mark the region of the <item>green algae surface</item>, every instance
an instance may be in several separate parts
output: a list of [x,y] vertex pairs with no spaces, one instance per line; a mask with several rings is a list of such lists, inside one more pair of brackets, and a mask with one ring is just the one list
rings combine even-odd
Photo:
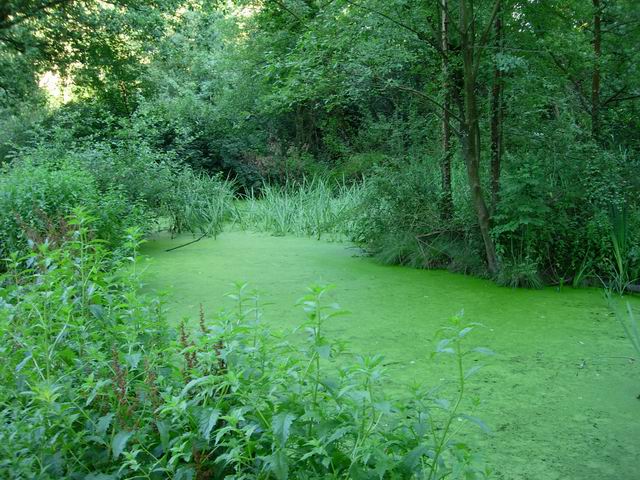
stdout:
[[470,394],[482,400],[474,413],[493,429],[493,436],[472,436],[474,444],[494,471],[493,478],[508,480],[640,480],[640,362],[633,361],[634,351],[614,317],[610,314],[598,289],[574,289],[515,290],[497,286],[489,281],[443,272],[384,266],[358,255],[357,250],[345,244],[244,232],[227,232],[215,239],[206,239],[171,252],[165,250],[191,240],[187,237],[172,239],[161,235],[151,240],[142,251],[152,259],[145,277],[148,289],[167,292],[168,313],[172,322],[187,319],[196,322],[200,303],[211,315],[229,303],[223,297],[235,281],[246,281],[259,291],[266,321],[285,330],[300,324],[304,314],[294,305],[309,284],[335,284],[333,296],[351,314],[333,319],[328,326],[330,336],[348,341],[352,352],[383,354],[389,366],[389,391],[397,395],[414,383],[435,384],[452,373],[444,360],[431,358],[436,332],[453,315],[463,310],[466,321],[484,324],[471,338],[472,343],[490,348],[498,354],[486,360],[483,372],[470,380]]

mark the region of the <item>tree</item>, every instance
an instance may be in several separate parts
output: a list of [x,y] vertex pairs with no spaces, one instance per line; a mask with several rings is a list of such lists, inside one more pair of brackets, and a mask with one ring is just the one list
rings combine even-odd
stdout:
[[453,154],[451,140],[451,120],[450,116],[452,92],[453,88],[449,55],[449,9],[448,0],[442,0],[440,11],[441,25],[441,29],[440,33],[441,37],[443,90],[442,133],[442,159],[441,172],[443,197],[442,204],[442,216],[445,221],[451,220],[454,208],[453,204],[451,163]]
[[502,159],[503,143],[503,77],[502,68],[498,63],[496,59],[498,55],[502,53],[503,44],[502,9],[500,4],[498,14],[496,15],[494,27],[494,61],[490,108],[491,110],[490,130],[491,154],[491,201],[492,211],[495,211],[499,201],[500,176]]
[[[90,96],[103,96],[112,98],[107,103],[123,114],[131,114],[135,96],[140,87],[139,79],[144,68],[143,60],[163,33],[164,13],[175,11],[180,0],[117,0],[108,3],[95,0],[13,0],[3,3],[0,9],[0,62],[5,64],[0,73],[0,87],[4,92],[5,104],[13,99],[19,102],[28,92],[37,93],[36,80],[44,71],[53,71],[72,80],[78,91],[83,91]],[[23,83],[17,83],[10,77],[17,68],[11,65],[22,66]]]
[[484,245],[488,270],[494,274],[498,271],[498,260],[494,243],[490,231],[490,216],[485,197],[480,176],[480,165],[482,153],[480,125],[480,115],[478,107],[477,86],[477,77],[481,61],[482,49],[486,46],[491,28],[496,17],[500,6],[500,0],[495,0],[489,19],[480,37],[476,37],[478,12],[474,8],[473,0],[460,0],[459,26],[460,42],[460,48],[462,53],[464,96],[464,102],[460,106],[460,138],[468,175],[468,179],[471,195]]

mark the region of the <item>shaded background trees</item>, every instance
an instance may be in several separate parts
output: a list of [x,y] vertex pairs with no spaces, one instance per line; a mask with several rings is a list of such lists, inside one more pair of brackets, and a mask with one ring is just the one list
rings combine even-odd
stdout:
[[[555,0],[547,2],[436,0],[428,2],[408,0],[277,0],[222,2],[128,1],[87,2],[9,2],[0,13],[2,156],[35,142],[66,145],[88,141],[133,138],[182,163],[235,176],[244,191],[259,188],[263,181],[282,182],[320,173],[353,182],[366,175],[372,179],[357,240],[374,253],[408,242],[423,257],[418,266],[445,267],[467,272],[498,274],[503,282],[527,285],[581,280],[580,272],[611,276],[611,219],[621,210],[632,234],[625,261],[638,264],[638,131],[640,15],[632,0]],[[47,72],[59,82],[48,89],[60,96],[52,99],[38,87]],[[434,207],[438,214],[404,215],[408,211]],[[392,190],[376,179],[392,180]],[[371,222],[371,211],[383,216]],[[403,255],[390,255],[402,263]]]

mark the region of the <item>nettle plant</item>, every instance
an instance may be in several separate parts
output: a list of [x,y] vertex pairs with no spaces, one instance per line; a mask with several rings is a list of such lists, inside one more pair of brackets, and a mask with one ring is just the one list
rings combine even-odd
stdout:
[[417,392],[410,401],[398,405],[385,397],[383,386],[385,375],[381,356],[354,356],[326,335],[326,324],[344,312],[328,300],[330,287],[315,286],[299,301],[307,316],[300,329],[290,335],[277,334],[263,322],[259,296],[241,283],[230,296],[234,306],[210,322],[203,311],[193,329],[184,322],[176,331],[167,325],[160,300],[139,295],[138,234],[134,229],[127,233],[128,255],[118,255],[117,265],[99,240],[92,239],[91,219],[80,209],[71,220],[68,239],[57,250],[38,244],[27,258],[10,258],[8,271],[0,281],[0,348],[4,360],[0,369],[0,470],[10,478],[131,479],[268,479],[307,478],[402,479],[484,478],[488,472],[478,468],[469,445],[458,439],[463,425],[473,422],[485,428],[481,421],[464,414],[466,381],[478,368],[466,369],[467,357],[489,351],[464,347],[473,325],[464,325],[460,316],[453,319],[437,351],[454,356],[458,374],[455,399],[440,398],[439,389]]
[[385,396],[383,389],[385,375],[382,356],[367,357],[349,354],[343,344],[331,340],[326,334],[326,323],[344,312],[328,299],[331,286],[312,286],[299,303],[306,313],[306,320],[291,337],[273,332],[263,321],[258,295],[245,284],[239,284],[230,296],[236,305],[210,326],[201,313],[199,332],[189,335],[183,326],[181,335],[183,378],[190,381],[180,390],[166,395],[158,412],[168,450],[168,465],[180,465],[180,478],[351,478],[357,479],[400,478],[440,479],[445,478],[485,478],[489,471],[479,469],[469,445],[456,439],[465,420],[487,429],[481,421],[462,412],[466,380],[478,370],[477,366],[467,370],[465,366],[468,355],[492,353],[485,348],[465,349],[466,336],[476,327],[463,324],[461,317],[455,317],[444,331],[449,335],[438,343],[438,353],[454,355],[458,372],[456,397],[451,401],[436,396],[439,389],[422,390],[408,403],[396,405]]

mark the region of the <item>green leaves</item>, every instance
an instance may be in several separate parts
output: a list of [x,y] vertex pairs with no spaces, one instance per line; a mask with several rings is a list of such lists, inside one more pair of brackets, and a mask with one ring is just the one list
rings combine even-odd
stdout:
[[105,435],[114,418],[114,413],[110,413],[99,418],[96,424],[96,433],[101,436]]
[[221,414],[220,410],[210,408],[206,408],[202,410],[200,415],[199,428],[199,432],[204,439],[208,440],[214,427],[215,427],[218,420]]
[[443,339],[438,342],[436,349],[436,352],[439,353],[454,354],[455,350],[450,346],[448,346],[452,344],[452,339]]
[[[3,317],[2,339],[12,341],[15,328],[19,328],[21,342],[29,342],[29,350],[19,349],[7,356],[7,368],[0,373],[13,390],[0,409],[0,437],[11,434],[24,458],[34,458],[48,448],[56,451],[43,460],[62,477],[91,465],[87,474],[96,478],[125,475],[193,479],[197,472],[214,471],[245,478],[269,475],[279,480],[314,476],[368,478],[375,476],[425,476],[432,457],[421,453],[427,443],[436,445],[450,418],[464,418],[456,403],[418,393],[407,405],[394,403],[385,396],[383,356],[355,356],[325,335],[326,326],[340,311],[325,286],[312,286],[300,304],[306,315],[307,338],[290,341],[259,322],[258,295],[246,284],[236,284],[236,292],[229,296],[235,306],[217,321],[189,333],[185,324],[175,341],[156,304],[138,299],[138,282],[122,273],[110,273],[101,245],[90,239],[91,220],[85,217],[75,223],[83,228],[60,250],[41,250],[29,270],[13,272],[0,280],[1,291],[12,284],[0,314],[11,309],[13,325]],[[457,321],[448,331],[456,332],[439,346],[463,358],[456,347],[468,340],[472,329]],[[96,318],[87,302],[69,300],[87,293],[109,313]],[[15,466],[25,479],[35,476],[29,464],[14,462],[7,455],[7,465]],[[56,367],[47,373],[57,382],[38,381],[47,363]],[[47,435],[49,446],[33,445],[36,435]],[[78,278],[83,278],[92,289],[75,288]],[[450,436],[445,434],[441,449],[448,453]],[[127,271],[135,267],[135,258],[123,264]],[[51,342],[47,329],[56,332]],[[29,386],[25,395],[16,394]]]
[[273,454],[268,457],[266,457],[267,463],[270,469],[274,474],[278,480],[287,480],[289,477],[289,462],[286,453],[285,449],[277,449]]
[[125,431],[119,431],[113,438],[111,444],[112,454],[114,459],[118,459],[118,458],[122,453],[125,449],[128,441],[133,434],[133,432]]
[[465,414],[459,414],[457,417],[472,423],[478,426],[483,432],[487,434],[491,434],[492,432],[490,428],[480,419],[474,416],[469,415]]
[[285,445],[288,438],[289,438],[291,426],[296,417],[292,414],[287,412],[283,412],[276,415],[272,418],[272,429],[274,437],[276,440],[279,447],[283,448]]
[[495,355],[495,352],[492,350],[488,348],[484,347],[475,347],[470,351],[475,352],[480,353],[480,354],[489,356],[494,355]]

